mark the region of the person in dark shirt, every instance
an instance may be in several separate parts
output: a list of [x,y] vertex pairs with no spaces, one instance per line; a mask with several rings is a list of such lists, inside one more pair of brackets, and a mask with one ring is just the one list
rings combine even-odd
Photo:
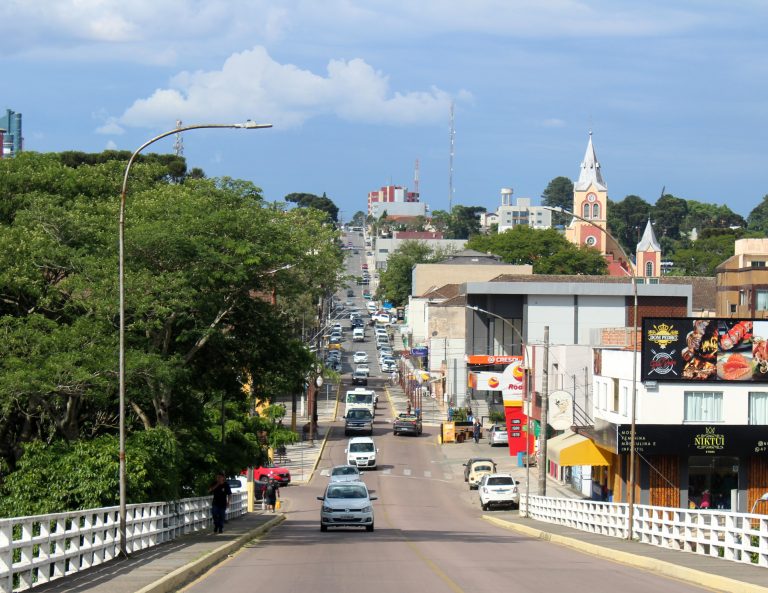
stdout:
[[209,493],[213,494],[212,503],[212,514],[214,525],[214,533],[223,533],[223,527],[227,508],[230,502],[231,490],[223,473],[217,473],[215,482],[209,487]]

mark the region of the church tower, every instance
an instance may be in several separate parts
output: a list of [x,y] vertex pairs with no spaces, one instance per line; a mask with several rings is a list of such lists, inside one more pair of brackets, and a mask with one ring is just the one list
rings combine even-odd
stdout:
[[649,218],[644,232],[636,249],[636,258],[637,274],[639,277],[654,278],[661,276],[661,248],[656,238]]
[[[574,200],[572,210],[577,215],[589,220],[602,229],[606,229],[607,209],[607,187],[603,179],[592,141],[592,133],[590,130],[588,143],[578,180],[574,185]],[[566,230],[566,238],[576,245],[585,245],[598,249],[604,256],[606,253],[606,234],[594,226],[577,218],[573,218],[571,224]]]

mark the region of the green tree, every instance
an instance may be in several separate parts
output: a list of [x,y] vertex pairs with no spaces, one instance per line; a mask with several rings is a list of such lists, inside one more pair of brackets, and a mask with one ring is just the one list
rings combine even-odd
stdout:
[[619,202],[608,201],[608,216],[607,221],[609,232],[617,239],[628,254],[634,254],[640,238],[649,218],[651,210],[651,205],[639,196],[629,195]]
[[[129,404],[128,431],[140,444],[143,435],[169,429],[183,453],[179,493],[198,491],[214,467],[241,468],[260,458],[259,432],[271,427],[248,415],[255,397],[267,401],[275,394],[299,391],[314,360],[297,335],[308,304],[337,287],[343,262],[325,213],[312,208],[288,208],[264,203],[256,185],[238,180],[190,178],[174,181],[161,160],[148,159],[131,169],[126,229],[126,398]],[[5,344],[0,362],[0,451],[3,473],[24,483],[24,472],[34,464],[27,457],[28,446],[41,443],[59,455],[99,438],[114,438],[116,432],[117,294],[115,269],[117,204],[116,194],[126,163],[106,158],[65,160],[56,155],[23,154],[0,163],[0,295],[0,329]],[[102,492],[101,473],[93,472],[92,492]],[[244,377],[254,377],[252,395],[243,391]],[[148,496],[148,489],[136,489],[136,497]],[[67,480],[52,473],[47,480]]]
[[736,237],[733,233],[728,233],[699,239],[694,242],[687,241],[687,246],[676,249],[671,258],[674,264],[674,274],[685,276],[713,276],[718,265],[734,254],[734,241]]
[[456,205],[453,208],[449,221],[448,232],[446,238],[453,239],[467,239],[472,236],[480,233],[480,222],[479,215],[487,211],[485,207]]
[[351,226],[361,226],[359,227],[365,226],[367,217],[364,211],[358,211],[352,216],[351,223],[350,221]]
[[[569,211],[573,208],[574,192],[573,182],[568,178],[563,176],[559,176],[551,180],[541,195],[542,201],[542,205],[555,208],[561,208]],[[561,213],[552,212],[552,226],[565,226],[569,221],[568,216]]]
[[402,306],[408,303],[408,299],[412,289],[412,272],[413,266],[419,263],[427,263],[435,261],[443,255],[434,251],[425,242],[413,241],[405,241],[398,249],[389,256],[386,270],[380,274],[380,281],[376,295],[378,299],[391,301],[395,306]]
[[562,234],[554,229],[538,230],[523,225],[519,225],[502,233],[494,235],[478,235],[468,241],[466,248],[484,252],[494,253],[507,263],[532,265],[534,273],[543,274],[604,274],[606,270],[606,263],[599,251],[586,247],[577,247],[564,238]]
[[657,201],[651,210],[651,217],[653,221],[654,230],[660,242],[665,238],[676,240],[680,238],[680,228],[688,212],[688,204],[686,200],[674,196],[670,194],[664,194]]
[[760,232],[764,234],[768,234],[768,194],[763,197],[763,198],[760,204],[753,209],[749,214],[747,220],[749,230]]
[[305,208],[312,208],[326,213],[332,222],[337,222],[339,209],[330,198],[328,198],[324,192],[322,196],[306,193],[292,193],[285,196],[285,201],[295,203],[300,207]]

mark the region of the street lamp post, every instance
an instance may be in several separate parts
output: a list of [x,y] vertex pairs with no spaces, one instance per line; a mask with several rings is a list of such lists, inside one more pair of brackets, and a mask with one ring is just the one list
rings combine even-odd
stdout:
[[519,330],[507,319],[499,315],[476,306],[469,305],[465,305],[466,308],[497,318],[508,325],[519,338],[521,343],[521,348],[523,355],[523,365],[527,371],[525,383],[525,395],[527,403],[526,424],[526,456],[525,460],[526,464],[526,516],[529,516],[530,471],[530,452],[531,418],[531,412],[532,406],[530,388],[530,375],[529,360],[526,342]]
[[[629,489],[627,539],[631,540],[633,532],[633,520],[635,501],[636,474],[635,470],[636,460],[636,411],[637,389],[637,337],[638,315],[638,291],[637,266],[633,265],[631,276],[633,291],[633,306],[632,351],[633,357],[632,378],[631,413],[630,446]],[[631,260],[617,239],[604,228],[592,221],[560,207],[545,207],[546,209],[568,215],[580,220],[600,230],[614,241],[624,257],[626,262],[631,266]]]
[[119,393],[119,540],[120,554],[123,558],[127,557],[126,527],[127,518],[126,501],[126,467],[125,444],[126,438],[125,415],[125,279],[124,263],[125,213],[128,177],[132,165],[140,152],[153,143],[168,136],[193,129],[220,128],[257,129],[272,127],[272,124],[258,124],[249,120],[245,123],[225,124],[197,124],[178,127],[151,138],[134,151],[127,163],[123,179],[120,198],[118,238],[119,330],[119,367],[118,371]]

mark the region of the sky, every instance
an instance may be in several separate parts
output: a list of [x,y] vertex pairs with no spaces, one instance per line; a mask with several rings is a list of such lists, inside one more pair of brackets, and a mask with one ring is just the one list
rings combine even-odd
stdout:
[[[768,192],[768,1],[648,0],[113,0],[1,0],[0,5],[0,108],[22,113],[25,149],[38,152],[133,150],[156,135],[183,124],[242,122],[249,119],[274,126],[264,130],[195,130],[184,134],[184,154],[190,167],[201,167],[208,176],[226,176],[253,181],[271,202],[294,192],[325,193],[339,206],[343,220],[366,208],[367,193],[389,183],[414,189],[417,159],[421,199],[434,211],[449,208],[450,112],[454,104],[453,203],[497,209],[501,187],[513,187],[515,197],[530,197],[536,205],[548,183],[559,175],[577,179],[590,132],[612,201],[634,193],[652,204],[663,191],[687,199],[726,205],[746,217]],[[173,152],[172,136],[151,146],[151,152]]]

